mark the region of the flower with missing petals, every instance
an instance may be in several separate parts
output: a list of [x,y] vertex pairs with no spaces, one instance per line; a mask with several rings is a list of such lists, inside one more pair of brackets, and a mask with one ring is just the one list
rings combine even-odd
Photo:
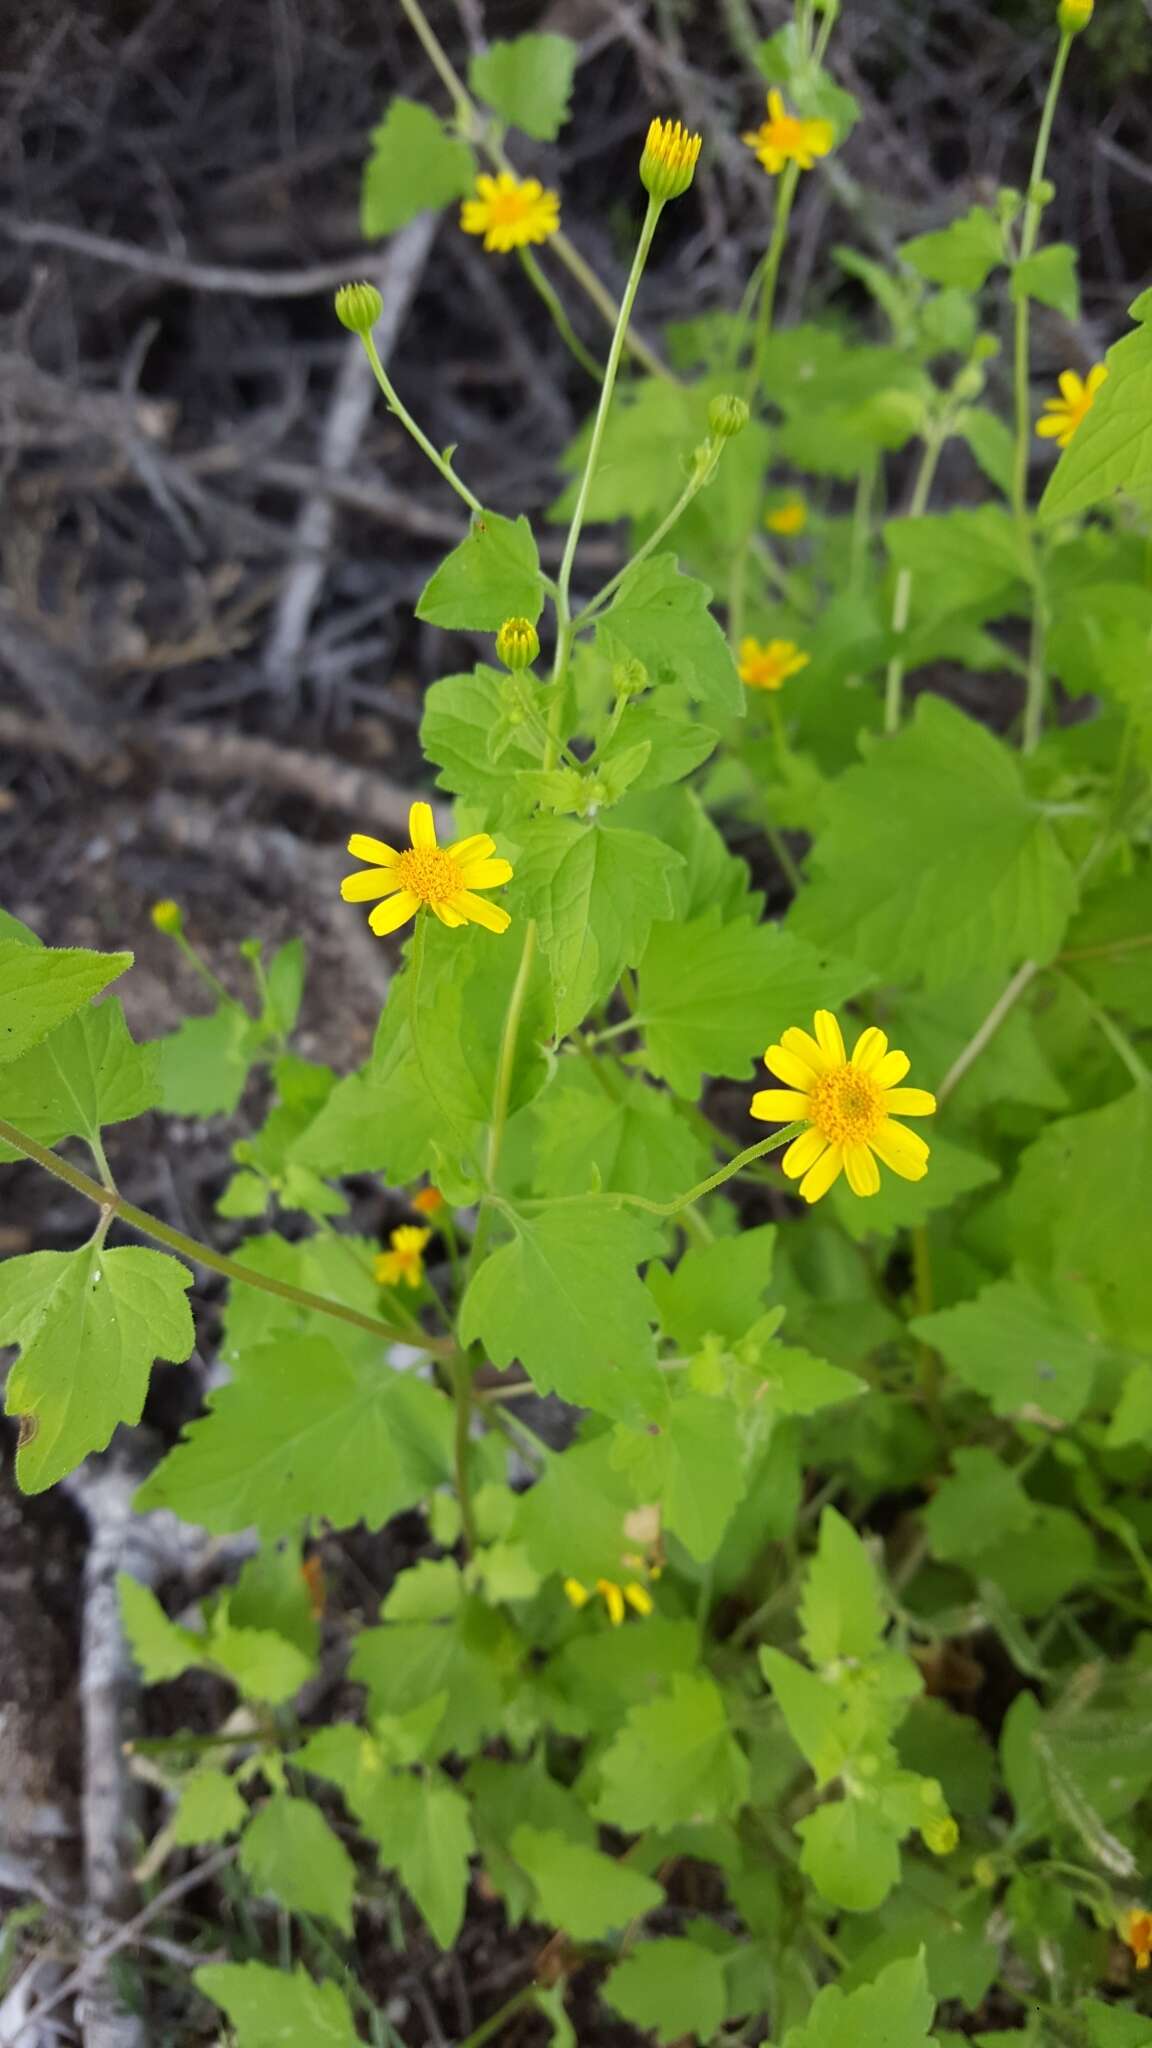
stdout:
[[1066,371],[1059,376],[1060,397],[1046,400],[1043,414],[1036,424],[1036,431],[1039,436],[1056,440],[1060,448],[1067,447],[1093,406],[1098,392],[1108,375],[1107,365],[1097,364],[1090,370],[1086,381],[1073,371]]
[[488,252],[507,253],[514,249],[548,241],[559,229],[559,195],[533,178],[521,180],[508,171],[495,175],[479,174],[476,181],[476,196],[463,202],[460,223],[466,233],[483,237],[483,248]]
[[410,1225],[402,1225],[391,1231],[389,1241],[390,1249],[377,1255],[373,1264],[373,1276],[381,1287],[395,1287],[402,1284],[414,1290],[421,1286],[424,1274],[423,1252],[432,1235],[431,1229]]
[[756,130],[744,134],[742,140],[754,151],[761,166],[770,175],[779,175],[788,163],[795,163],[799,170],[812,170],[815,159],[828,155],[835,143],[835,131],[832,123],[824,119],[807,119],[788,113],[782,95],[776,87],[770,90],[767,100],[769,118]]
[[811,657],[791,641],[780,639],[762,643],[753,638],[743,638],[739,646],[738,674],[747,687],[767,691],[779,691],[786,680],[809,664]]
[[804,532],[808,519],[808,510],[805,500],[797,495],[780,501],[766,512],[764,519],[765,528],[781,536],[793,537]]
[[624,1622],[627,1605],[643,1618],[650,1616],[655,1609],[649,1590],[636,1580],[622,1585],[603,1578],[596,1579],[594,1588],[590,1589],[577,1579],[570,1577],[564,1580],[564,1591],[571,1604],[580,1610],[595,1596],[602,1597],[611,1623],[615,1628]]
[[799,1194],[811,1204],[824,1195],[843,1171],[853,1192],[861,1197],[876,1194],[880,1186],[878,1159],[906,1180],[917,1181],[925,1176],[930,1151],[924,1140],[896,1119],[901,1116],[928,1116],[936,1111],[935,1097],[926,1090],[900,1086],[911,1065],[903,1051],[889,1050],[887,1036],[875,1026],[863,1030],[849,1059],[838,1022],[830,1012],[816,1012],[813,1035],[792,1026],[765,1052],[765,1066],[786,1086],[757,1092],[751,1104],[751,1115],[765,1122],[807,1121],[809,1128],[792,1141],[781,1160],[785,1174],[800,1181]]
[[506,859],[494,858],[495,842],[488,834],[473,834],[444,848],[438,847],[432,809],[426,802],[413,803],[409,815],[410,847],[400,851],[368,835],[353,834],[348,841],[348,852],[371,865],[342,879],[341,894],[346,902],[376,902],[368,920],[377,937],[394,931],[424,907],[430,908],[441,923],[453,929],[473,921],[498,934],[506,931],[511,921],[507,911],[476,893],[508,883],[514,872]]

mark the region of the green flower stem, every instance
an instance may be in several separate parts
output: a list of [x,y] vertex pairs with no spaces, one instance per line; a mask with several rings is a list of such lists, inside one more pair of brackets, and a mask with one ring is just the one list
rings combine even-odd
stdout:
[[[666,1203],[657,1203],[637,1195],[612,1192],[602,1198],[612,1203],[636,1207],[656,1215],[673,1216],[690,1207],[720,1186],[743,1172],[748,1165],[769,1153],[789,1144],[810,1126],[802,1121],[788,1125],[773,1135],[743,1150],[716,1172],[683,1194]],[[588,1194],[547,1198],[529,1198],[512,1205],[497,1197],[498,1204],[514,1216],[515,1209],[534,1210],[587,1202]]]
[[519,1032],[537,947],[537,928],[535,920],[530,920],[527,927],[519,965],[506,1013],[495,1081],[491,1119],[489,1124],[485,1164],[486,1179],[490,1188],[494,1186],[508,1114]]
[[710,469],[704,474],[694,471],[673,507],[648,538],[629,559],[598,591],[573,621],[574,632],[589,624],[604,608],[625,578],[641,563],[650,556],[677,523],[685,510],[715,471]]
[[546,307],[559,335],[575,359],[594,381],[601,383],[603,379],[603,368],[581,341],[575,331],[559,296],[541,268],[530,248],[522,246],[518,252],[521,264],[529,280]]
[[416,443],[449,485],[476,515],[482,514],[483,507],[472,491],[456,474],[449,458],[440,453],[418,425],[400,399],[382,364],[371,331],[360,334],[360,339],[377,382],[386,400],[389,409],[401,422]]
[[1061,974],[1060,979],[1077,994],[1086,1013],[1101,1032],[1138,1087],[1152,1088],[1152,1072],[1121,1028],[1071,975]]
[[449,1364],[455,1410],[454,1443],[454,1472],[465,1557],[473,1555],[477,1547],[477,1532],[471,1486],[471,1423],[473,1400],[473,1365],[469,1357],[458,1349]]
[[[1013,371],[1015,425],[1015,442],[1012,478],[1012,508],[1029,566],[1034,594],[1022,743],[1024,753],[1034,751],[1041,735],[1046,687],[1044,650],[1046,631],[1041,584],[1028,505],[1028,471],[1032,429],[1030,399],[1030,302],[1025,292],[1015,300]],[[1025,261],[1034,251],[1045,205],[1039,191],[1044,175],[1055,112],[1073,38],[1066,32],[1062,35],[1053,65],[1034,150],[1020,240],[1019,261]]]
[[529,1986],[513,1996],[493,2015],[476,2029],[460,2044],[460,2048],[479,2048],[500,2036],[506,2024],[527,2006],[534,2002],[536,1994],[535,1986]]
[[[516,175],[509,158],[498,142],[489,134],[487,123],[459,77],[426,17],[419,0],[399,0],[403,10],[451,98],[458,127],[469,140],[475,142],[496,169]],[[609,291],[561,229],[550,237],[550,246],[611,328],[617,322],[618,310]],[[625,338],[630,353],[652,374],[668,381],[676,381],[664,363],[640,336],[629,328]]]
[[566,608],[569,604],[572,570],[592,485],[598,465],[605,428],[621,360],[625,338],[641,279],[662,209],[661,203],[650,196],[629,275],[616,319],[587,455],[558,576],[558,590]]
[[995,1035],[1004,1020],[1039,972],[1038,962],[1027,960],[1022,964],[991,1008],[981,1024],[956,1059],[935,1091],[938,1105],[946,1100]]
[[220,1001],[236,1009],[242,1009],[248,1014],[246,1008],[223,984],[186,938],[181,930],[171,936],[191,968]]
[[[0,1137],[104,1211],[107,1223],[116,1220],[162,1244],[191,1263],[206,1267],[225,1277],[363,1329],[389,1343],[418,1341],[403,1329],[345,1305],[261,1273],[172,1228],[112,1192],[7,1121],[0,1118]],[[453,1358],[458,1348],[450,1340],[436,1338],[420,1331],[419,1346],[434,1357]]]
[[[926,509],[947,432],[941,422],[925,432],[923,454],[908,510],[908,517],[921,517]],[[885,698],[885,732],[891,735],[900,729],[906,663],[900,656],[894,656],[888,664]],[[898,574],[894,593],[891,624],[894,633],[901,634],[905,631],[910,613],[914,579],[911,569],[902,568]]]
[[755,341],[747,382],[748,396],[764,383],[780,267],[799,177],[799,169],[795,162],[789,162],[780,176],[771,236],[761,279]]

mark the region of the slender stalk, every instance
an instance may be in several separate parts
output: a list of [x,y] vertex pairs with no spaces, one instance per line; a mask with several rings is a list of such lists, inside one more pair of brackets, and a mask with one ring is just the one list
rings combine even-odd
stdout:
[[[1015,442],[1012,476],[1012,507],[1033,587],[1033,613],[1022,737],[1023,752],[1032,752],[1041,737],[1046,686],[1045,646],[1047,623],[1028,504],[1028,473],[1031,439],[1030,372],[1030,300],[1023,291],[1015,299],[1013,366]],[[1055,112],[1073,38],[1064,32],[1054,60],[1034,150],[1020,240],[1019,261],[1025,261],[1034,251],[1044,208],[1041,192]]]
[[1076,992],[1085,1010],[1105,1038],[1138,1087],[1152,1088],[1152,1073],[1128,1037],[1102,1007],[1095,1002],[1083,987],[1070,976],[1061,974],[1061,979]]
[[567,608],[570,603],[570,585],[575,556],[600,455],[604,432],[622,356],[625,336],[662,207],[658,201],[650,196],[613,333],[587,455],[557,580],[559,594]]
[[[909,505],[908,517],[920,517],[926,508],[946,435],[944,428],[938,425],[926,433],[923,455]],[[885,698],[885,731],[892,735],[899,730],[902,712],[903,688],[906,666],[901,656],[894,656],[888,665]],[[902,634],[906,629],[910,612],[914,578],[911,569],[902,568],[898,574],[894,595],[891,625],[894,633]]]
[[534,2001],[536,1993],[534,1985],[520,1991],[511,1998],[493,2015],[476,2029],[460,2044],[460,2048],[480,2048],[500,2035],[505,2026],[517,2013]]
[[466,1557],[472,1556],[477,1547],[477,1533],[471,1487],[471,1423],[473,1399],[473,1366],[465,1353],[458,1351],[450,1365],[455,1412],[454,1441],[454,1473],[461,1520],[461,1530]]
[[[748,1164],[788,1144],[809,1126],[803,1122],[797,1122],[787,1126],[771,1136],[742,1151],[724,1166],[688,1191],[667,1203],[657,1203],[633,1194],[613,1193],[610,1198],[614,1203],[640,1208],[649,1213],[666,1216],[673,1216],[695,1204],[707,1194],[742,1172]],[[550,1198],[534,1198],[518,1204],[525,1209],[550,1208],[587,1201],[587,1195]],[[503,1204],[512,1214],[511,1205]]]
[[559,296],[529,248],[523,246],[518,252],[521,264],[529,280],[546,307],[559,335],[577,362],[598,383],[602,382],[603,370],[598,361],[584,345],[575,331]]
[[228,990],[198,953],[181,931],[172,935],[176,944],[192,969],[221,1002],[237,1009],[245,1009],[244,1005]]
[[463,500],[474,514],[482,514],[483,508],[480,501],[455,473],[450,459],[439,452],[416,422],[399,397],[381,362],[372,333],[359,335],[374,375],[391,411],[398,417],[410,435],[449,485]]
[[[453,102],[455,118],[463,134],[476,143],[497,170],[516,173],[501,145],[487,132],[487,124],[432,29],[419,0],[399,0],[403,10]],[[550,246],[610,326],[616,323],[618,310],[608,290],[562,230],[551,236]],[[667,367],[641,337],[629,330],[625,337],[630,353],[652,374],[674,382]]]
[[625,578],[633,572],[637,566],[650,556],[677,523],[685,510],[713,473],[710,469],[705,475],[695,469],[673,507],[648,538],[619,570],[608,580],[574,619],[573,630],[579,630],[591,622],[609,601]]
[[537,946],[537,927],[534,919],[527,926],[520,961],[508,1004],[497,1067],[491,1118],[488,1131],[485,1168],[488,1186],[494,1186],[507,1119],[520,1027]]
[[[0,1118],[0,1137],[100,1208],[106,1225],[115,1219],[164,1245],[190,1262],[206,1267],[229,1279],[289,1301],[298,1306],[351,1324],[389,1342],[417,1342],[416,1336],[381,1319],[261,1273],[172,1228],[106,1188],[7,1121]],[[453,1357],[457,1347],[450,1341],[419,1332],[419,1346],[436,1357]]]
[[779,178],[772,232],[762,274],[755,343],[747,381],[748,394],[762,386],[765,377],[780,267],[799,177],[798,165],[790,161]]
[[1004,1020],[1039,972],[1038,962],[1027,960],[1019,968],[972,1037],[955,1060],[936,1090],[937,1103],[945,1101],[996,1034]]

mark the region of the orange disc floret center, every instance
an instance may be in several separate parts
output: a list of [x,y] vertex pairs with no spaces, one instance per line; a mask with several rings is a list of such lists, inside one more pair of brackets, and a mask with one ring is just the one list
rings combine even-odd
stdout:
[[488,197],[486,203],[490,227],[516,227],[532,213],[537,201],[518,187],[511,190],[497,186]]
[[396,863],[394,872],[402,887],[427,904],[444,904],[465,887],[460,866],[449,852],[438,847],[422,848],[412,847],[401,853]]
[[809,1116],[812,1123],[824,1138],[834,1145],[866,1143],[873,1137],[885,1119],[883,1092],[868,1074],[848,1063],[819,1075],[812,1088],[809,1098]]

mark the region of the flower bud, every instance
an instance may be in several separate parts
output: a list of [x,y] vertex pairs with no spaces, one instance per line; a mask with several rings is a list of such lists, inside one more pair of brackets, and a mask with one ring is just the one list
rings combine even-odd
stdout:
[[381,316],[383,305],[381,294],[375,286],[365,281],[344,284],[337,292],[334,301],[337,318],[348,330],[363,335],[368,334]]
[[535,625],[524,617],[511,617],[503,622],[496,636],[496,652],[499,659],[509,670],[516,671],[531,667],[540,654],[539,638]]
[[956,1821],[950,1816],[926,1822],[921,1829],[921,1834],[926,1846],[932,1854],[939,1856],[950,1855],[958,1845],[959,1833]]
[[741,397],[730,394],[719,394],[710,401],[708,416],[709,426],[713,435],[722,440],[726,440],[740,433],[748,423],[750,412],[748,402]]
[[152,924],[158,932],[171,937],[180,937],[183,932],[183,915],[181,907],[172,899],[163,899],[153,904],[150,914]]
[[1059,28],[1062,34],[1072,36],[1081,33],[1088,25],[1093,16],[1094,0],[1060,0],[1057,17]]
[[634,658],[614,664],[612,675],[613,688],[617,696],[627,696],[640,695],[649,685],[649,675],[645,665]]
[[685,193],[691,185],[702,142],[701,135],[689,133],[678,120],[674,123],[656,118],[650,124],[639,166],[641,182],[652,197],[662,204]]

